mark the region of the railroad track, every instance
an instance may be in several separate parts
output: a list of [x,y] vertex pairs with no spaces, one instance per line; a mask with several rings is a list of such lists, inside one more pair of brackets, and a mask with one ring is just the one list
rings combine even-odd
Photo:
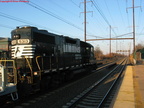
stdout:
[[123,62],[116,67],[110,72],[105,76],[97,82],[95,83],[91,86],[85,90],[69,102],[65,105],[61,107],[64,108],[94,108],[109,107],[110,104],[114,95],[115,91],[114,87],[118,85],[116,82],[117,82],[121,75],[126,65],[127,61],[128,60],[124,60]]
[[[26,99],[24,102],[24,99],[22,103],[20,102],[17,104],[13,105],[13,108],[19,107],[26,108],[38,108],[42,106],[43,108],[47,108],[48,106],[51,107],[55,108],[63,106],[64,104],[68,102],[68,100],[72,99],[73,98],[82,91],[89,86],[92,85],[93,82],[97,81],[102,77],[106,75],[104,74],[108,72],[100,72],[106,69],[107,70],[109,70],[109,68],[107,68],[112,66],[110,65],[114,65],[116,61],[115,62],[111,63],[113,62],[104,65],[97,68],[97,70],[93,71],[92,74],[83,76],[83,78],[79,78],[79,77],[68,84],[57,89],[52,91],[52,92],[45,93],[41,95],[37,94],[36,96],[31,96],[31,98],[30,99]],[[10,103],[8,106],[12,106]],[[94,78],[89,78],[92,76]],[[74,92],[69,92],[69,91],[73,91]],[[83,86],[87,86],[85,87],[83,87]],[[82,86],[81,88],[80,86],[81,86]],[[81,81],[82,80],[84,81]],[[88,84],[85,84],[86,83]],[[54,107],[55,106],[57,107]]]

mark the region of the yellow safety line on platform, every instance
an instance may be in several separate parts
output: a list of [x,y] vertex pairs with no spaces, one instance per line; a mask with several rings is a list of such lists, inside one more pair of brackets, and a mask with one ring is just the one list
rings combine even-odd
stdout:
[[122,80],[122,84],[121,86],[118,94],[116,98],[116,100],[114,104],[113,108],[135,108],[135,103],[134,92],[133,77],[133,73],[132,66],[127,66],[123,81]]

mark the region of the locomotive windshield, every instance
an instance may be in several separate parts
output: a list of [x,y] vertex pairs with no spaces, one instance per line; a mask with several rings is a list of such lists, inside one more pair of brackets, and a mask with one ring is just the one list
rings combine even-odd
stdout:
[[31,33],[30,29],[16,29],[18,30],[13,30],[11,33],[12,43],[11,41],[12,45],[17,44],[28,44],[32,41],[30,41],[31,39]]

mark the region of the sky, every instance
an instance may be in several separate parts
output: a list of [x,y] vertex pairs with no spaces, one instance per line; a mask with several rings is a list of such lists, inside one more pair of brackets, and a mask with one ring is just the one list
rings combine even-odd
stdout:
[[[84,0],[28,0],[21,1],[19,0],[0,0],[0,37],[11,37],[11,31],[18,26],[22,27],[23,26],[34,26],[40,29],[44,29],[56,34],[67,36],[74,38],[78,38],[84,41]],[[87,35],[87,39],[96,39],[109,38],[111,33],[111,37],[128,38],[133,38],[132,32],[133,32],[133,20],[132,14],[133,10],[132,5],[132,0],[87,0],[86,5],[86,15]],[[134,0],[135,19],[135,23],[136,39],[135,37],[136,44],[144,44],[144,0]],[[133,40],[112,40],[111,43],[112,47],[112,51],[114,53],[118,50],[133,50]],[[110,40],[101,40],[97,41],[86,41],[94,46],[94,47],[98,47],[102,50],[104,54],[108,54],[110,47]],[[109,29],[111,25],[111,30]]]

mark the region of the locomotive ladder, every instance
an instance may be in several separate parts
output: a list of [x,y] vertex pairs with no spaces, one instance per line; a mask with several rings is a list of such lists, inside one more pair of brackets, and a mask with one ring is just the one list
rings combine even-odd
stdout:
[[[33,70],[29,60],[26,56],[25,58],[26,60],[31,72],[32,84],[33,82]],[[41,73],[42,71],[39,64],[38,59],[38,58],[42,56],[37,56],[36,59],[36,63],[38,67],[39,71],[40,81],[41,79]]]
[[38,58],[42,56],[37,56],[36,59],[36,63],[38,67],[39,71],[40,79],[41,81],[41,73],[42,71],[39,64],[38,59]]
[[32,66],[31,66],[29,61],[27,57],[25,57],[26,60],[30,69],[31,73],[31,81],[33,84],[33,73]]

